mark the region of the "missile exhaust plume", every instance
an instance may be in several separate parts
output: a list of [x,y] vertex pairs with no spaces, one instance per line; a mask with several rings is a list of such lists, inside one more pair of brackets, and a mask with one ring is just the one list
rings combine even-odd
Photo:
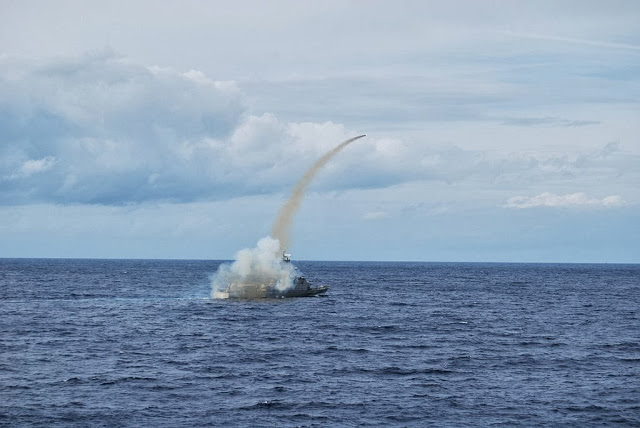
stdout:
[[255,248],[239,250],[236,254],[233,263],[220,265],[217,271],[212,277],[212,290],[211,294],[213,298],[255,298],[264,297],[268,290],[285,291],[293,286],[293,280],[296,275],[295,267],[288,263],[281,263],[282,252],[287,249],[290,243],[291,227],[293,217],[299,208],[306,189],[319,170],[341,150],[351,143],[365,136],[361,135],[343,142],[317,160],[296,184],[290,197],[281,209],[272,229],[271,236],[260,239]]
[[272,227],[271,236],[280,242],[280,252],[289,248],[290,242],[292,221],[294,216],[299,209],[302,200],[306,189],[320,169],[326,164],[339,152],[348,145],[366,135],[360,135],[343,142],[317,160],[296,184],[290,197],[280,211],[279,214]]

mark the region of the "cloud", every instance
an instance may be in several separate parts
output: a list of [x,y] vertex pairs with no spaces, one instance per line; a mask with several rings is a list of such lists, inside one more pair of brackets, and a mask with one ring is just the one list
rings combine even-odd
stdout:
[[[340,142],[360,133],[367,133],[367,129],[352,129],[332,121],[285,122],[273,113],[254,112],[248,107],[245,95],[234,81],[215,81],[197,69],[181,72],[166,68],[143,66],[107,50],[77,57],[27,60],[6,56],[0,57],[0,172],[0,204],[68,203],[116,205],[153,201],[186,202],[228,199],[246,195],[275,194],[289,191],[291,185],[318,157]],[[322,190],[372,189],[419,181],[461,182],[518,187],[528,183],[544,183],[548,180],[617,177],[637,170],[638,156],[625,152],[616,141],[599,149],[576,154],[539,152],[527,153],[482,150],[482,140],[472,149],[420,136],[406,138],[373,134],[344,151],[318,176],[312,188]],[[551,116],[543,119],[568,127],[568,122]],[[293,110],[296,101],[289,101]]]
[[522,209],[540,207],[603,207],[608,208],[617,207],[625,205],[625,201],[618,195],[613,195],[605,197],[601,199],[593,198],[588,197],[585,193],[580,192],[571,194],[561,195],[546,192],[533,197],[521,196],[516,196],[508,199],[507,203],[503,207],[509,208]]
[[576,120],[564,119],[556,117],[529,117],[525,118],[507,118],[502,122],[506,125],[521,126],[538,126],[561,127],[579,127],[583,126],[596,125],[600,123],[600,121],[590,120]]
[[541,40],[548,41],[553,43],[558,42],[570,44],[583,45],[600,48],[640,51],[640,45],[635,44],[619,43],[607,41],[582,39],[567,37],[563,37],[551,35],[547,35],[528,33],[521,33],[509,31],[504,31],[505,36],[506,35],[527,39]]
[[170,70],[144,67],[130,62],[110,52],[102,52],[71,59],[67,58],[41,61],[21,61],[5,57],[0,82],[0,134],[4,136],[0,142],[0,177],[4,190],[0,203],[18,203],[38,201],[62,202],[113,203],[162,198],[179,198],[178,191],[194,174],[187,170],[185,148],[206,143],[207,139],[224,139],[230,137],[244,118],[243,99],[231,83],[211,81],[194,72],[180,73]]
[[275,193],[283,190],[311,162],[330,147],[352,136],[342,125],[331,122],[315,123],[284,123],[270,113],[251,114],[244,103],[244,97],[234,82],[210,80],[203,72],[193,70],[183,73],[164,68],[142,66],[108,51],[75,57],[32,61],[3,57],[0,77],[0,181],[3,191],[0,195],[0,204],[33,203],[41,202],[119,204],[159,200],[183,202],[204,199],[221,199],[250,194]]
[[367,220],[375,220],[388,217],[388,213],[384,211],[372,211],[365,213],[362,217],[362,219]]
[[[254,194],[271,194],[284,191],[322,154],[340,142],[358,134],[335,122],[283,122],[271,113],[254,114],[246,107],[243,94],[234,82],[212,80],[200,71],[192,70],[182,73],[171,69],[141,66],[108,50],[71,58],[59,58],[35,61],[4,57],[0,85],[0,131],[4,137],[0,143],[0,205],[50,202],[116,205],[149,201],[190,202],[200,200],[215,200]],[[352,147],[327,167],[328,172],[318,178],[317,189],[377,188],[418,179],[454,180],[467,174],[479,155],[450,145],[431,146],[410,144],[398,139],[371,136]]]
[[48,156],[41,159],[31,159],[24,161],[14,173],[4,178],[12,181],[13,180],[28,177],[32,176],[32,175],[44,172],[52,168],[56,161],[55,157],[51,156]]

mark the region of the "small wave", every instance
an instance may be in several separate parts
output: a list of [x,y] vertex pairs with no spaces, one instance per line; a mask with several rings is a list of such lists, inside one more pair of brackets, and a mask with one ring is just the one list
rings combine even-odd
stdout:
[[597,405],[590,404],[592,405],[580,406],[571,406],[565,407],[566,410],[572,412],[604,412],[608,410],[607,408]]
[[450,374],[454,372],[447,369],[438,368],[416,369],[405,369],[393,366],[385,369],[382,372],[386,374],[390,374],[404,376],[416,375],[427,374]]
[[390,366],[381,368],[369,369],[360,367],[346,368],[337,371],[340,373],[348,374],[357,373],[366,373],[381,376],[411,376],[435,374],[450,374],[454,372],[451,370],[440,368],[425,368],[421,369],[405,368],[397,366]]
[[630,357],[620,357],[619,356],[618,361],[630,363],[640,363],[640,358]]
[[238,407],[238,410],[245,410],[266,409],[289,409],[294,407],[294,405],[280,400],[263,400],[251,405],[244,406]]
[[158,379],[154,377],[134,376],[126,376],[121,378],[105,380],[101,382],[101,385],[110,385],[129,382],[142,382],[157,381]]
[[164,391],[173,390],[181,388],[181,386],[175,385],[170,385],[163,384],[159,385],[154,385],[149,389],[159,391]]
[[624,351],[640,351],[640,343],[634,342],[619,342],[617,343],[610,343],[598,345],[601,349],[612,349]]
[[398,326],[394,325],[366,325],[364,326],[359,326],[355,327],[355,330],[363,332],[374,332],[376,333],[392,331],[398,329]]
[[32,389],[30,386],[26,385],[7,385],[6,388],[8,390],[28,390]]
[[325,348],[326,351],[339,352],[346,352],[361,353],[365,353],[370,352],[368,349],[364,348],[357,348],[339,347],[334,345],[330,345]]

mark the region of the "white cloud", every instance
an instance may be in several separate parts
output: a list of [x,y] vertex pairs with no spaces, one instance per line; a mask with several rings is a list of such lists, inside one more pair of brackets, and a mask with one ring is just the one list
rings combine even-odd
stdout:
[[374,220],[383,218],[388,217],[388,213],[384,211],[372,211],[364,214],[362,217],[365,220]]
[[[28,61],[2,58],[8,65],[0,83],[0,129],[5,137],[0,142],[0,176],[6,191],[1,194],[0,203],[6,204],[43,202],[119,204],[155,200],[184,202],[205,199],[215,200],[251,194],[276,193],[288,188],[319,155],[356,133],[334,122],[283,122],[271,113],[251,114],[244,105],[243,95],[232,82],[215,82],[202,73],[194,70],[183,73],[164,68],[142,66],[107,51],[74,58]],[[372,138],[367,149],[353,152],[340,160],[325,183],[325,188],[337,183],[340,188],[388,185],[384,181],[367,175],[350,173],[349,168],[358,163],[360,154],[370,163],[369,175],[375,169],[384,172],[380,177],[401,180],[407,175],[395,169],[381,167],[399,158],[392,147],[400,142]]]
[[48,156],[41,159],[30,159],[23,162],[16,172],[7,177],[7,179],[12,180],[16,179],[29,177],[35,174],[42,173],[52,168],[57,160],[52,156]]
[[522,196],[516,196],[508,199],[507,203],[502,207],[511,208],[522,209],[540,207],[607,207],[605,208],[617,207],[625,205],[625,201],[618,195],[613,195],[605,197],[601,199],[593,198],[588,197],[586,194],[581,192],[563,195],[559,195],[547,192],[532,197]]
[[[184,202],[225,199],[254,194],[272,194],[287,191],[304,170],[322,154],[340,142],[368,130],[351,128],[332,121],[286,122],[273,113],[252,112],[245,102],[245,96],[234,82],[217,82],[196,69],[182,73],[168,68],[146,67],[107,51],[78,57],[30,61],[7,57],[0,58],[5,65],[0,74],[0,130],[4,137],[0,143],[0,181],[3,186],[0,203],[6,205],[43,202],[64,203],[96,203],[110,205],[156,201]],[[630,182],[638,168],[639,158],[617,142],[576,153],[563,152],[486,150],[486,136],[513,127],[496,125],[482,130],[457,135],[456,140],[469,140],[462,146],[447,141],[453,134],[425,137],[425,133],[405,138],[387,134],[373,134],[351,146],[326,167],[314,184],[314,189],[329,190],[380,188],[415,181],[465,182],[472,186],[506,186],[514,189],[561,180],[611,180],[621,176]],[[533,129],[534,137],[548,133],[545,138],[569,135],[561,127]],[[518,131],[517,139],[523,139],[527,133]]]
[[640,45],[610,42],[608,41],[579,39],[575,38],[550,35],[543,35],[528,33],[520,33],[508,31],[505,31],[504,34],[525,39],[544,40],[552,42],[559,42],[571,44],[584,45],[595,47],[604,48],[629,50],[636,51],[640,51]]
[[[62,202],[116,204],[154,200],[189,201],[204,199],[221,199],[249,194],[280,192],[288,188],[318,156],[356,133],[335,122],[283,122],[272,114],[251,114],[244,105],[243,95],[232,82],[215,82],[199,71],[178,72],[171,69],[141,66],[107,51],[75,57],[26,62],[5,56],[6,72],[0,83],[0,129],[5,137],[0,143],[0,177],[5,188],[0,203]],[[320,188],[383,187],[408,180],[435,178],[449,180],[463,174],[460,167],[468,167],[478,155],[449,146],[433,147],[408,144],[397,139],[372,136],[345,151],[319,180]]]

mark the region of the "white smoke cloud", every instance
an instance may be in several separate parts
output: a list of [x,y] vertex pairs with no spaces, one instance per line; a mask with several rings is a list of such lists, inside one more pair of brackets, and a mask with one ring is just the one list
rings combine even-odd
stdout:
[[281,292],[291,287],[295,272],[295,268],[289,263],[282,263],[282,258],[280,252],[280,242],[276,239],[269,237],[264,237],[258,241],[256,247],[248,249],[243,249],[237,252],[234,258],[234,262],[230,264],[222,264],[212,278],[212,298],[242,297],[248,298],[265,296],[258,294],[261,286],[265,290],[272,287]]
[[237,253],[233,264],[220,266],[212,281],[212,298],[240,297],[245,298],[264,297],[269,295],[269,290],[274,289],[281,292],[292,286],[294,269],[290,263],[284,261],[279,257],[284,257],[284,252],[290,244],[293,218],[298,211],[306,190],[318,172],[340,152],[347,146],[365,135],[361,135],[346,140],[330,150],[318,159],[313,164],[297,182],[291,195],[281,209],[273,224],[272,234],[275,238],[267,237],[260,240],[255,248],[242,250]]
[[623,206],[626,202],[618,195],[613,195],[605,197],[601,199],[593,198],[588,197],[585,193],[581,192],[563,195],[559,195],[547,192],[531,197],[523,196],[516,196],[508,199],[506,204],[502,206],[508,208],[522,209],[540,207],[603,207],[607,208]]

